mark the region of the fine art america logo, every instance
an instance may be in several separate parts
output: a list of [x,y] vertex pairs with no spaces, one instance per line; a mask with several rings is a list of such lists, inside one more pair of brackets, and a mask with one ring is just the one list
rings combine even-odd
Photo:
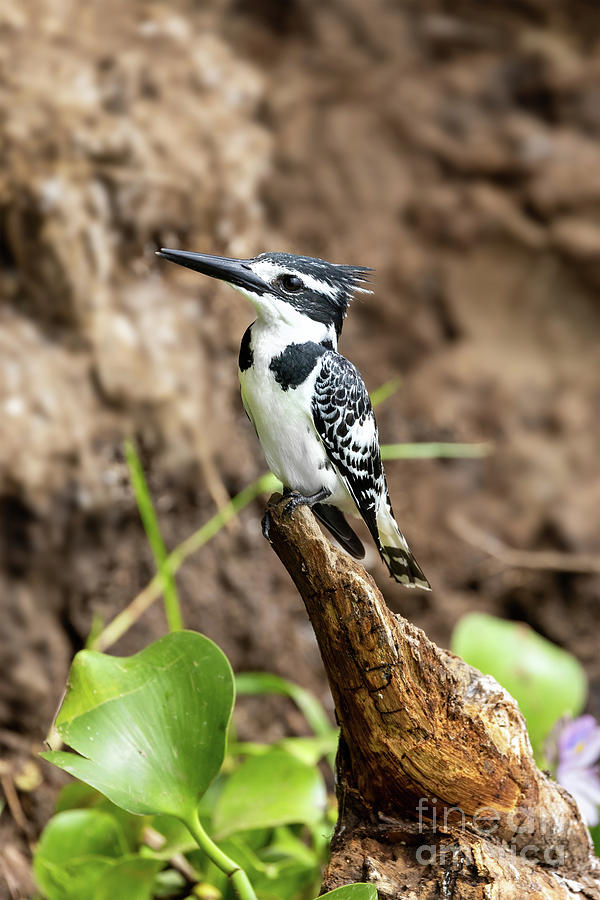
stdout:
[[[458,806],[448,807],[438,810],[435,799],[421,797],[417,806],[418,827],[419,833],[431,839],[436,835],[443,837],[455,831],[474,833],[481,838],[490,838],[501,833],[503,839],[488,843],[486,853],[499,859],[510,856],[544,863],[549,866],[558,866],[564,864],[564,847],[553,842],[541,847],[535,843],[533,836],[544,837],[544,826],[534,811],[523,807],[518,807],[506,813],[487,806],[480,807],[473,815],[466,816],[464,811]],[[416,850],[416,861],[422,865],[451,865],[469,856],[470,848],[454,842],[444,843],[422,843]]]

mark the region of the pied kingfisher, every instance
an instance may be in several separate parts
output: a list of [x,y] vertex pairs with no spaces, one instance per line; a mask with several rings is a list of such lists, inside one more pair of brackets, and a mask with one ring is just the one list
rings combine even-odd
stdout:
[[270,469],[280,479],[289,498],[285,511],[289,516],[298,505],[307,504],[351,556],[364,558],[364,546],[344,517],[345,512],[363,518],[392,577],[405,586],[431,589],[395,521],[381,460],[377,428],[368,393],[358,369],[337,352],[337,343],[353,292],[369,292],[365,285],[369,269],[279,252],[267,252],[247,261],[161,248],[158,256],[226,282],[250,299],[258,316],[243,335],[239,356],[239,374],[243,404],[257,434]]

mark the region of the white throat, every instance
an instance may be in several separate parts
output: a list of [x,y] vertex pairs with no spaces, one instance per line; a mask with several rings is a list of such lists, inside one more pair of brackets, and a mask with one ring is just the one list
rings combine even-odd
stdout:
[[268,344],[276,352],[293,343],[298,344],[308,342],[320,343],[324,341],[330,341],[333,349],[337,349],[337,335],[333,324],[327,324],[314,320],[298,311],[291,305],[273,298],[267,293],[260,296],[231,285],[245,295],[252,303],[257,313],[257,319],[252,328],[252,342],[255,347],[257,343]]
[[291,309],[292,314],[292,321],[273,320],[272,318],[259,315],[252,327],[252,346],[267,356],[273,356],[278,354],[291,344],[302,344],[308,342],[321,343],[325,341],[330,342],[332,349],[337,349],[337,336],[334,327],[313,320]]

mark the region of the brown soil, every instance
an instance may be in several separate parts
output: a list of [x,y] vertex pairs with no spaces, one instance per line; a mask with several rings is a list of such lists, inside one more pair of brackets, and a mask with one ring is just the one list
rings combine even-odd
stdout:
[[[0,400],[0,581],[2,592],[0,743],[11,772],[39,748],[61,695],[71,656],[84,644],[94,615],[110,620],[146,583],[154,570],[126,477],[121,448],[125,435],[137,436],[168,546],[173,546],[210,517],[217,503],[265,471],[261,453],[241,408],[236,379],[237,344],[252,311],[227,288],[162,263],[152,255],[157,244],[240,256],[281,248],[377,267],[376,294],[353,304],[341,349],[361,368],[370,389],[400,373],[402,389],[378,411],[382,439],[389,441],[493,441],[496,452],[486,460],[398,462],[387,466],[396,513],[435,589],[432,595],[404,592],[388,580],[374,553],[368,560],[389,601],[445,647],[458,616],[472,609],[525,620],[582,659],[591,679],[589,709],[600,716],[599,574],[508,566],[465,539],[465,523],[479,540],[499,539],[514,549],[591,555],[600,553],[600,379],[598,374],[600,258],[600,12],[584,0],[391,4],[382,0],[169,2],[101,0],[5,0],[0,11]],[[305,613],[285,572],[261,536],[259,502],[185,565],[178,578],[187,625],[214,637],[238,669],[267,668],[327,696],[322,667]],[[26,896],[26,849],[50,813],[57,777],[44,767],[41,787],[19,795],[26,827],[15,826],[6,810],[0,820],[5,870],[14,883],[13,896]],[[269,739],[303,725],[288,705],[251,702],[241,706],[240,733]],[[130,653],[165,631],[158,605],[114,649]]]

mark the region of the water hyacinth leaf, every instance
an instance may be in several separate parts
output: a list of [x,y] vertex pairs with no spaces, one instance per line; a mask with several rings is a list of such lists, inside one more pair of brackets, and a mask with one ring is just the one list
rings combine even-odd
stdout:
[[102,796],[93,788],[79,781],[73,781],[62,787],[57,798],[54,809],[55,813],[61,812],[72,809],[77,809],[90,808],[96,806]]
[[67,693],[57,719],[57,727],[62,740],[79,754],[53,751],[42,756],[98,790],[119,807],[136,814],[164,814],[193,819],[199,799],[219,770],[224,758],[227,728],[234,700],[233,674],[225,655],[211,640],[193,632],[181,631],[168,634],[132,657],[118,658],[91,651],[82,651],[76,656],[71,669]]
[[216,804],[213,821],[216,839],[244,830],[295,823],[312,824],[322,818],[326,802],[326,792],[322,777],[318,769],[303,762],[281,750],[275,749],[268,753],[247,759],[229,778]]
[[581,712],[586,699],[587,685],[585,673],[575,657],[550,642],[523,623],[507,621],[481,613],[472,613],[463,617],[457,625],[452,636],[451,649],[467,662],[484,673],[492,675],[516,700],[526,720],[533,749],[538,759],[542,759],[545,740],[558,719],[565,715],[576,716]]
[[35,882],[41,890],[45,900],[81,900],[82,897],[95,896],[95,888],[103,874],[114,864],[113,860],[101,857],[91,857],[75,859],[71,862],[62,866],[42,857],[34,865]]
[[138,856],[130,856],[121,859],[103,872],[97,883],[93,894],[94,900],[152,900],[155,878],[163,865],[162,861]]
[[117,806],[92,787],[80,781],[73,781],[63,787],[60,792],[55,805],[55,814],[69,809],[87,809],[91,808],[108,813],[121,825],[129,850],[133,851],[139,843],[142,831],[146,824],[150,821],[150,817],[145,817],[131,814]]
[[105,870],[127,851],[127,843],[120,824],[106,812],[92,809],[75,809],[59,813],[52,818],[42,833],[34,858],[34,874],[38,886],[50,900],[70,900],[82,896],[96,884]]
[[319,863],[319,858],[313,847],[309,845],[289,827],[285,826],[280,826],[274,830],[272,839],[262,855],[266,859],[276,859],[287,857],[294,859],[308,867],[318,867]]
[[316,765],[321,759],[326,758],[332,761],[332,768],[339,740],[339,730],[331,728],[328,735],[309,737],[296,737],[284,738],[274,744],[262,744],[254,742],[228,742],[228,751],[231,756],[261,756],[275,748],[283,750],[308,764]]
[[44,857],[60,865],[80,857],[95,856],[119,858],[127,851],[127,843],[120,824],[108,813],[93,809],[73,809],[56,814],[49,822],[42,833],[37,850],[38,858]]
[[377,900],[377,889],[372,885],[364,883],[356,883],[349,885],[343,886],[321,896],[318,900],[325,900],[325,898],[335,898],[335,900]]
[[304,863],[291,859],[286,859],[276,863],[270,864],[266,872],[256,874],[253,881],[258,897],[262,900],[282,900],[282,898],[291,898],[306,897],[309,890],[311,892],[320,881],[320,866],[307,867]]
[[301,760],[307,764],[315,766],[323,758],[329,756],[335,756],[337,749],[339,738],[339,730],[331,728],[328,735],[302,738],[303,737],[284,738],[276,745],[291,755]]

